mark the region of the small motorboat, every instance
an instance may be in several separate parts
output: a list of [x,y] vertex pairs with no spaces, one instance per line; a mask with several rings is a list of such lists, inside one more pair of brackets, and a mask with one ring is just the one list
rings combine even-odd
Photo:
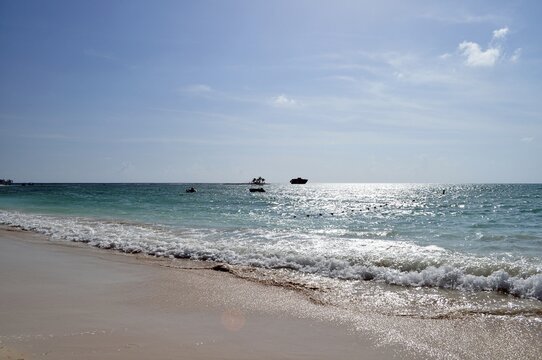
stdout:
[[300,177],[297,178],[293,179],[290,180],[291,185],[292,184],[306,184],[308,181],[308,179],[304,179]]
[[264,192],[266,191],[262,188],[250,188],[249,191],[252,192]]
[[193,187],[186,189],[186,193],[194,193],[198,191]]

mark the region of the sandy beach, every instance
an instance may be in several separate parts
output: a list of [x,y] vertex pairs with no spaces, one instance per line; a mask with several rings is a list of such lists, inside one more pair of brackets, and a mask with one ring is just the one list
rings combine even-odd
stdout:
[[46,236],[3,227],[0,231],[0,359],[304,359],[483,359],[506,358],[538,359],[542,353],[540,325],[521,321],[517,323],[498,317],[476,316],[442,319],[389,316],[370,313],[354,313],[342,308],[318,303],[295,289],[265,285],[237,277],[228,272],[212,270],[213,263],[163,259],[117,253],[68,242],[50,241]]
[[155,261],[69,244],[51,243],[43,236],[26,232],[1,230],[0,238],[0,359],[278,359],[389,359],[397,356],[399,349],[391,347],[377,347],[375,342],[329,320],[331,310],[313,303],[295,291],[266,286],[236,278],[228,273],[209,270],[209,264],[176,260],[173,265],[169,260]]

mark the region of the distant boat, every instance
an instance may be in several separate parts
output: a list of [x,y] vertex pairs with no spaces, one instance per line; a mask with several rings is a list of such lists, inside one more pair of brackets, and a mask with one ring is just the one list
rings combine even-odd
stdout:
[[252,192],[267,192],[262,188],[250,188],[249,191]]
[[290,181],[291,184],[306,184],[308,181],[308,179],[304,179],[299,177],[298,178],[292,179]]
[[255,178],[253,178],[251,182],[252,185],[265,185],[265,178],[264,178],[260,176],[261,177]]
[[186,191],[186,193],[194,193],[198,191],[193,187],[189,188],[187,188]]

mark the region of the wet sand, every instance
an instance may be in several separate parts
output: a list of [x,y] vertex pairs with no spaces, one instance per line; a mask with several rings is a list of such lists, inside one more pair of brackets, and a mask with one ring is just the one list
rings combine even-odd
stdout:
[[279,286],[266,285],[237,277],[230,273],[212,270],[212,263],[183,260],[159,259],[92,248],[84,244],[51,240],[43,235],[0,227],[0,359],[498,359],[542,359],[542,324],[535,319],[519,319],[503,316],[474,315],[439,319],[378,314],[361,304],[356,304],[357,310],[320,303],[303,292]]
[[333,321],[333,309],[314,303],[298,292],[239,279],[229,273],[209,270],[209,264],[189,261],[156,260],[104,251],[75,244],[62,244],[51,242],[44,236],[26,232],[1,229],[0,235],[0,359],[286,359],[380,359],[403,358],[408,354],[396,346],[378,346],[374,340]]

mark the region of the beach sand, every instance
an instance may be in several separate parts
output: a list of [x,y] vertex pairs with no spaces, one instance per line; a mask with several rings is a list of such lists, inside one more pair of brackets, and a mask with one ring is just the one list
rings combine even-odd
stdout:
[[101,250],[82,244],[51,240],[45,236],[7,228],[0,228],[0,359],[428,359],[482,359],[509,358],[538,359],[542,357],[541,324],[482,315],[445,319],[429,319],[378,314],[370,312],[353,312],[345,308],[318,303],[302,292],[282,287],[266,285],[237,277],[230,273],[212,270],[212,263],[183,260],[160,259]]
[[239,279],[228,273],[210,270],[208,263],[188,261],[155,260],[115,253],[72,244],[48,243],[46,237],[30,232],[0,230],[0,359],[391,359],[401,354],[401,349],[393,347],[376,347],[374,341],[329,320],[330,309],[314,303],[298,292]]

